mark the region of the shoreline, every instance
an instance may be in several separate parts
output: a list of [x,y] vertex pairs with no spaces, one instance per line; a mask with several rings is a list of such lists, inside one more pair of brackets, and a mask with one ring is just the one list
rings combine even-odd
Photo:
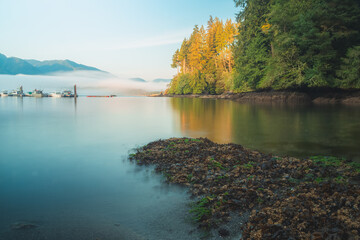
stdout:
[[303,104],[333,104],[356,105],[360,105],[360,90],[350,90],[328,89],[312,89],[305,91],[269,91],[255,92],[233,93],[224,93],[219,95],[199,94],[179,95],[161,94],[153,94],[148,97],[167,97],[190,98],[224,99],[228,99],[239,102],[248,103],[280,103]]
[[172,138],[165,140],[158,140],[138,149],[135,154],[131,154],[129,158],[139,165],[155,165],[156,172],[162,173],[169,182],[187,186],[193,197],[197,198],[190,210],[199,227],[217,232],[219,236],[226,237],[232,234],[233,229],[227,229],[225,224],[230,222],[234,214],[243,218],[241,233],[244,239],[322,239],[330,236],[336,239],[357,239],[360,233],[360,164],[348,162],[332,157],[314,157],[306,159],[300,159],[289,157],[280,157],[247,149],[238,144],[217,144],[205,138],[192,139],[188,138]]

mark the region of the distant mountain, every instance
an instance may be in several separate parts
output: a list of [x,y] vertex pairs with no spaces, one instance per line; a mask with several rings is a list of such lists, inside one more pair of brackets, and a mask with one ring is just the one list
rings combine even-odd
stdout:
[[29,60],[25,60],[29,63],[35,67],[37,67],[43,74],[61,71],[75,71],[79,70],[96,71],[102,71],[96,68],[84,65],[68,60],[49,60],[45,61]]
[[141,78],[129,78],[129,80],[139,82],[147,82],[147,81]]
[[102,71],[96,68],[84,65],[68,60],[49,60],[45,61],[31,60],[26,60],[14,57],[7,58],[4,54],[0,54],[0,74],[5,74],[14,75],[18,74],[35,75],[45,75],[54,73],[58,72],[62,72],[79,71],[79,70],[86,71]]
[[170,83],[171,81],[171,79],[167,79],[157,78],[159,79],[154,79],[153,82],[158,83]]
[[22,74],[27,74],[32,75],[41,74],[40,70],[35,67],[26,61],[22,59],[13,57],[9,58],[2,54],[0,54],[0,74],[8,74],[13,75],[21,73]]

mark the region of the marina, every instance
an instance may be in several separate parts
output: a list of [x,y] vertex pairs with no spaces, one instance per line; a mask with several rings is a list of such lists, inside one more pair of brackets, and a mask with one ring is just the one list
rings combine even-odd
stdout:
[[78,97],[77,93],[76,92],[76,85],[74,85],[74,91],[69,90],[59,91],[48,93],[43,92],[43,90],[35,89],[32,91],[28,92],[24,92],[22,85],[18,90],[12,90],[9,94],[9,91],[5,90],[1,91],[0,94],[1,97],[37,97],[35,98],[50,97],[58,98],[65,97]]

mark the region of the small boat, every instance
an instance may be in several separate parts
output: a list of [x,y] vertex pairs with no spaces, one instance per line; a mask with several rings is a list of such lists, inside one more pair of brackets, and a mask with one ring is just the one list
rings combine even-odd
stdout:
[[23,87],[21,85],[19,89],[20,90],[14,90],[8,94],[8,96],[21,97],[25,96],[24,95],[23,91]]
[[8,96],[8,92],[6,91],[2,91],[0,94],[1,97],[7,97]]
[[49,94],[49,97],[60,98],[62,97],[62,93],[60,92],[53,92]]
[[13,90],[7,95],[10,96],[16,96],[17,94],[15,90]]
[[31,94],[30,96],[35,97],[45,97],[46,95],[42,92],[44,91],[40,90],[35,89]]
[[21,91],[17,90],[14,90],[8,94],[8,96],[19,97],[25,96],[24,95]]
[[62,97],[75,97],[74,93],[70,90],[66,90],[62,92]]

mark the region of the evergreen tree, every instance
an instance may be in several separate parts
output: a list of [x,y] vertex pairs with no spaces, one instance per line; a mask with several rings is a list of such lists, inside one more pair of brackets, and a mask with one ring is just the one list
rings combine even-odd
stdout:
[[237,91],[243,91],[254,90],[258,88],[258,84],[262,81],[266,74],[267,66],[271,53],[271,49],[268,35],[263,32],[261,27],[266,23],[266,17],[269,12],[270,6],[270,0],[236,0],[236,5],[242,7],[243,10],[238,14],[238,20],[240,24],[239,33],[237,40],[237,44],[234,51],[235,57],[235,66],[236,70],[234,80],[234,89]]
[[237,16],[237,24],[228,20],[224,22],[217,18],[210,17],[206,28],[195,26],[190,38],[184,40],[180,48],[174,53],[171,66],[178,69],[178,73],[170,84],[169,93],[185,94],[194,93],[198,94],[203,93],[217,94],[227,91],[242,92],[263,89],[296,89],[301,88],[324,87],[359,88],[360,16],[360,0],[235,0],[236,6],[241,9]]
[[340,87],[345,88],[355,88],[359,89],[360,87],[360,46],[356,46],[350,49],[349,49],[347,54],[345,58],[343,58],[343,63],[337,73],[338,76],[340,81]]
[[225,83],[229,77],[224,73],[229,73],[233,67],[234,63],[231,49],[237,29],[237,24],[233,23],[229,20],[224,23],[217,18],[210,17],[206,30],[203,25],[199,28],[196,24],[189,39],[184,40],[180,49],[175,52],[173,56],[172,67],[180,69],[177,75],[173,78],[168,91],[171,94],[187,94],[191,93],[196,94],[208,93],[213,94],[222,92],[226,89],[230,90],[230,85]]

